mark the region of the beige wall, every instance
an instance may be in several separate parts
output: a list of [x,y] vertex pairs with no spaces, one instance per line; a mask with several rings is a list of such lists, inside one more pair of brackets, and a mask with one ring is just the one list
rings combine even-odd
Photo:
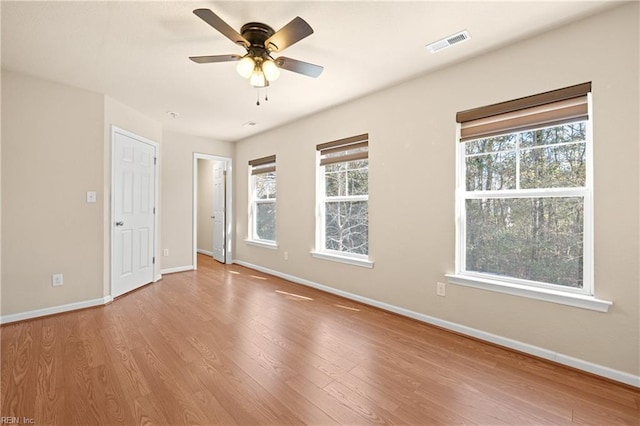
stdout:
[[205,251],[209,253],[213,253],[213,222],[212,218],[213,214],[213,171],[214,161],[202,159],[198,159],[198,173],[197,186],[198,190],[197,239],[197,249]]
[[[231,158],[233,151],[233,144],[167,132],[166,137],[160,123],[109,97],[26,75],[2,70],[2,149],[2,238],[2,315],[22,314],[69,304],[100,300],[110,294],[110,234],[111,128],[112,124],[160,144],[158,207],[159,233],[157,273],[161,268],[191,265],[192,239],[192,156],[194,151]],[[54,288],[50,285],[53,273],[64,273],[64,286]],[[86,191],[97,191],[98,203],[86,204]],[[162,247],[172,248],[171,256],[163,259],[160,255]]]
[[[2,135],[0,131],[0,318],[2,315],[2,278],[2,243],[1,245],[2,237],[2,183],[2,159],[1,155],[2,149]],[[0,111],[2,111],[2,73],[0,73]],[[2,118],[0,113],[0,129],[2,129]]]
[[[99,196],[96,204],[86,204],[86,191],[102,192],[103,186],[104,150],[103,126],[104,108],[102,95],[2,70],[2,195],[2,314],[7,315],[71,303],[101,298],[103,294],[103,239],[102,224],[104,220],[103,198]],[[64,273],[64,286],[52,287],[50,276],[55,273]]]
[[[638,168],[639,148],[639,68],[638,3],[632,3],[481,56],[238,143],[235,151],[236,259],[421,313],[635,375],[640,374],[639,214],[640,192]],[[615,302],[608,314],[449,284],[445,298],[436,296],[435,285],[455,269],[454,187],[455,183],[455,112],[581,83],[593,81],[595,181],[595,296]],[[312,258],[308,252],[314,247],[315,213],[315,144],[368,132],[370,139],[370,254],[375,263],[373,270]],[[244,244],[247,233],[247,160],[275,153],[278,159],[278,251]],[[284,260],[283,251],[288,251],[289,260]]]
[[192,206],[193,188],[193,153],[199,153],[232,158],[234,147],[232,143],[214,141],[210,139],[167,131],[163,135],[163,141],[161,149],[162,164],[161,169],[162,192],[161,209],[162,213],[161,224],[161,249],[169,249],[169,257],[161,257],[161,266],[163,270],[188,267],[193,266],[193,210]]

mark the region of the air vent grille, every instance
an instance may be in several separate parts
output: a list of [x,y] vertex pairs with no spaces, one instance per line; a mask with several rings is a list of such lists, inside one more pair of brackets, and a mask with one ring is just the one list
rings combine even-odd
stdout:
[[434,42],[426,46],[428,50],[432,53],[439,51],[452,46],[452,45],[460,43],[469,39],[470,37],[469,33],[465,30],[458,33],[449,36],[440,40]]

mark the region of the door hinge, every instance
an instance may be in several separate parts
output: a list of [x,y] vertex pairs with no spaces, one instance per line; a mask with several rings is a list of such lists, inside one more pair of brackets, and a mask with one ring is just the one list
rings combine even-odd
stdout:
[[156,214],[156,209],[154,206],[153,210],[153,214]]
[[155,264],[155,257],[153,257],[152,260],[152,264]]
[[225,169],[223,172],[223,176],[226,176],[227,175],[227,171]]
[[154,157],[154,165],[157,165],[157,157]]

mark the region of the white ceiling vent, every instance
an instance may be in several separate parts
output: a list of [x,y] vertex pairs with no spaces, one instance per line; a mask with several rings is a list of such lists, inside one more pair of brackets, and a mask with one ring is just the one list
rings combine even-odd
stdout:
[[432,53],[434,53],[462,42],[468,40],[470,37],[469,33],[465,30],[449,36],[443,39],[439,40],[427,45],[426,48]]

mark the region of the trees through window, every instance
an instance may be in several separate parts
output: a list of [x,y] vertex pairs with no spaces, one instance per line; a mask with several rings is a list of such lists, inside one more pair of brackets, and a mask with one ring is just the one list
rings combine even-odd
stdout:
[[458,209],[460,213],[458,225],[458,273],[507,281],[511,283],[554,288],[592,294],[590,249],[591,239],[590,129],[588,114],[588,97],[590,84],[577,94],[573,93],[566,99],[556,100],[508,112],[461,122],[462,140],[458,149],[459,167]]
[[342,255],[367,257],[368,253],[368,135],[364,134],[354,137],[318,145],[320,159],[319,172],[319,233],[318,250],[322,252],[334,252]]
[[262,241],[275,243],[276,239],[276,167],[275,162],[276,160],[275,155],[250,161],[249,162],[251,177],[250,181],[251,185],[250,191],[251,197],[251,202],[249,230],[250,240]]

